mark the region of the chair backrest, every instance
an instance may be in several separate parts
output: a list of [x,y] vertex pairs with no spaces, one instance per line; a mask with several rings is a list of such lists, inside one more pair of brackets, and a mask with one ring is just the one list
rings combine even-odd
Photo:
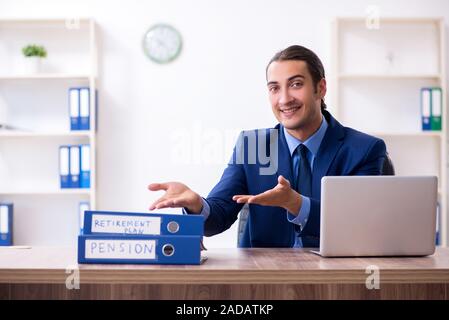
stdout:
[[249,205],[247,204],[245,204],[240,211],[239,214],[237,241],[237,245],[238,247],[243,236],[244,230],[246,226],[249,214]]
[[386,157],[383,164],[382,171],[382,175],[395,175],[395,171],[394,166],[390,157],[387,151]]

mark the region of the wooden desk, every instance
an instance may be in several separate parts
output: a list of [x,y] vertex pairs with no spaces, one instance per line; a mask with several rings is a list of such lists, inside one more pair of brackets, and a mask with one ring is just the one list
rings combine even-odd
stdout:
[[[0,248],[0,299],[123,299],[308,299],[449,299],[449,248],[438,248],[434,256],[414,258],[323,258],[300,249],[211,249],[206,252],[208,260],[199,266],[121,265],[79,265],[80,289],[68,290],[65,284],[67,277],[71,274],[65,273],[67,268],[77,268],[76,248],[42,247],[34,247],[30,249]],[[366,268],[373,265],[379,267],[380,289],[367,290],[365,283],[367,278]]]

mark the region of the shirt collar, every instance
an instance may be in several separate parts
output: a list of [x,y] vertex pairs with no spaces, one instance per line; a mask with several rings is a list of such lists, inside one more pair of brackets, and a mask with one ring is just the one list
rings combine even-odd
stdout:
[[286,128],[284,126],[283,129],[284,134],[291,156],[292,156],[296,149],[300,144],[304,144],[311,153],[312,153],[315,157],[317,153],[325,134],[328,124],[325,118],[322,115],[322,121],[320,126],[318,130],[311,136],[307,140],[303,142],[289,134]]

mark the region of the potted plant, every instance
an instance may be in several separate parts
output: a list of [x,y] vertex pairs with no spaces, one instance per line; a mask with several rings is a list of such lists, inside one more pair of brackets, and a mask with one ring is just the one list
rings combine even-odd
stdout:
[[22,52],[25,57],[25,72],[30,73],[36,73],[40,71],[42,59],[46,57],[47,53],[46,49],[42,46],[32,44],[25,46],[22,50]]

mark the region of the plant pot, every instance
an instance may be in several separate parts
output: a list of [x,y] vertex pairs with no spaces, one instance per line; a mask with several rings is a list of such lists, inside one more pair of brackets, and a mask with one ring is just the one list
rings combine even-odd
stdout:
[[25,57],[24,60],[24,66],[23,70],[25,74],[34,74],[39,73],[41,69],[42,59],[41,57]]

